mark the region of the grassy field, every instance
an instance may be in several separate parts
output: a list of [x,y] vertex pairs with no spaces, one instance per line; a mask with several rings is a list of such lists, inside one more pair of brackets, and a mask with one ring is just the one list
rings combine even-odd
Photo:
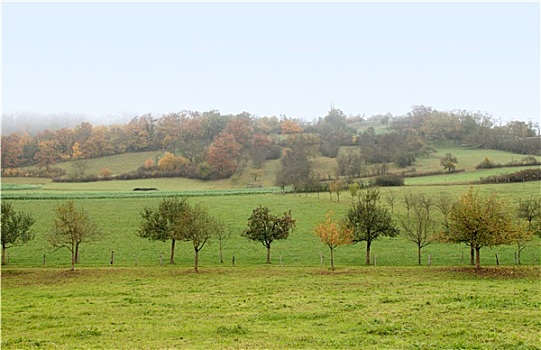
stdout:
[[[128,153],[103,157],[92,159],[84,159],[77,161],[84,165],[85,175],[100,175],[101,169],[105,168],[109,168],[112,175],[117,175],[135,170],[144,164],[145,160],[150,159],[154,161],[163,153],[158,151],[156,152],[146,152]],[[74,172],[73,161],[57,163],[54,167],[58,167],[64,170],[68,174]],[[35,169],[35,167],[28,167],[28,169]]]
[[[339,215],[343,215],[351,204],[351,196],[344,192],[338,204],[335,194],[331,203],[328,193],[306,195],[272,194],[196,197],[189,201],[204,203],[212,214],[222,219],[232,231],[231,238],[224,243],[224,255],[229,262],[234,254],[238,264],[260,264],[264,258],[264,249],[262,245],[247,241],[239,236],[252,210],[259,205],[266,205],[276,214],[290,209],[298,226],[288,240],[275,242],[272,249],[275,263],[281,259],[284,265],[307,266],[318,266],[320,259],[320,252],[327,253],[322,244],[318,242],[312,231],[314,226],[323,219],[327,210],[332,209]],[[135,235],[140,219],[140,211],[146,206],[157,206],[161,198],[121,198],[75,200],[93,217],[104,233],[102,241],[81,246],[82,266],[106,266],[109,262],[110,251],[115,251],[116,263],[121,266],[134,266],[136,259],[139,265],[159,265],[159,255],[168,256],[169,242],[150,242]],[[36,238],[23,246],[9,249],[11,264],[17,266],[41,266],[44,253],[49,266],[67,266],[69,262],[69,252],[60,250],[53,253],[46,245],[44,235],[52,227],[54,207],[67,199],[50,199],[46,200],[11,200],[16,209],[31,213],[37,221],[34,227]],[[394,239],[383,239],[374,243],[373,251],[380,266],[415,265],[415,245],[399,237]],[[467,185],[448,186],[407,186],[399,188],[385,188],[381,190],[383,199],[392,191],[397,196],[397,202],[394,206],[394,216],[405,214],[404,196],[409,193],[423,193],[428,196],[435,196],[442,192],[457,195],[467,190]],[[519,198],[527,199],[533,193],[539,190],[539,183],[476,186],[482,194],[496,193],[514,205]],[[426,248],[423,259],[430,253],[434,265],[454,265],[462,263],[462,256],[469,254],[466,246],[434,243]],[[499,255],[501,263],[505,265],[513,265],[515,246],[500,246],[482,249],[482,264],[495,265],[495,253]],[[338,248],[336,260],[337,265],[355,266],[362,264],[363,244]],[[204,248],[201,254],[202,267],[219,264],[218,245],[214,244]],[[539,239],[529,244],[523,254],[523,262],[527,264],[539,264]],[[192,260],[192,253],[189,243],[183,243],[177,249],[177,264],[189,266]],[[62,195],[70,196],[68,191]]]
[[179,267],[155,268],[103,268],[81,269],[72,273],[56,269],[4,269],[2,279],[2,349],[72,349],[76,348],[131,349],[353,349],[539,349],[539,340],[541,295],[539,288],[539,268],[505,268],[485,270],[482,276],[470,269],[428,268],[347,268],[331,273],[327,269],[266,266],[262,267],[213,268],[197,275]]
[[532,169],[532,166],[522,166],[518,167],[512,167],[474,170],[453,174],[447,174],[428,176],[408,178],[404,179],[406,185],[422,185],[445,184],[463,184],[474,183],[483,178],[495,175],[499,175],[508,174],[527,169]]
[[[462,245],[434,243],[423,249],[423,266],[417,266],[415,245],[401,237],[381,239],[373,243],[372,250],[378,266],[363,266],[365,245],[359,244],[337,248],[335,255],[336,272],[329,271],[328,250],[313,234],[313,228],[331,208],[339,216],[343,216],[353,201],[348,192],[343,192],[338,203],[335,194],[331,202],[328,193],[301,195],[263,194],[213,195],[229,188],[241,188],[250,181],[248,166],[236,185],[229,180],[210,182],[185,179],[157,179],[84,183],[53,183],[48,179],[2,178],[2,196],[47,195],[57,199],[10,199],[16,209],[31,213],[35,219],[35,239],[22,246],[8,249],[9,265],[2,267],[2,349],[72,349],[76,348],[131,349],[135,348],[236,349],[288,348],[351,349],[540,349],[541,265],[541,239],[535,238],[522,253],[522,266],[514,266],[515,245],[481,249],[482,270],[478,273],[468,266],[469,247]],[[134,187],[158,187],[158,195],[180,191],[198,191],[211,196],[188,198],[192,202],[202,202],[231,229],[231,237],[224,242],[224,264],[220,263],[218,244],[214,241],[200,252],[200,274],[192,273],[193,249],[189,243],[177,244],[175,265],[167,265],[170,242],[151,242],[135,235],[144,206],[157,206],[161,198],[147,198],[132,191]],[[70,258],[68,250],[51,251],[43,238],[53,225],[54,207],[71,197],[83,206],[103,231],[102,240],[81,245],[81,263],[74,272],[69,272]],[[432,197],[444,192],[456,196],[470,188],[466,182],[495,173],[519,170],[511,167],[405,180],[408,186],[381,189],[382,199],[391,194],[397,195],[392,216],[405,215],[404,196],[410,193],[421,193]],[[276,214],[290,209],[298,225],[287,240],[272,243],[272,266],[265,265],[265,247],[240,237],[253,208],[266,205]],[[484,195],[495,193],[512,204],[540,193],[540,182],[519,184],[474,185]],[[448,151],[458,156],[460,166],[469,170],[484,159],[484,153],[451,146]],[[268,161],[262,181],[265,187],[271,187],[280,162]],[[418,161],[418,171],[440,170],[438,157]],[[485,155],[497,163],[509,163],[511,155],[503,151]],[[316,164],[321,171],[331,171],[334,160],[321,158]],[[102,199],[80,199],[86,193],[103,194]],[[115,255],[114,266],[110,264],[111,250]],[[426,266],[430,254],[432,266]],[[501,265],[496,267],[496,253]]]

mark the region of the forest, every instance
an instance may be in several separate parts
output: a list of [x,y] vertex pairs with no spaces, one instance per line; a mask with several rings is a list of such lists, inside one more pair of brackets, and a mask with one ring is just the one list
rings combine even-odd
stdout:
[[[346,116],[341,110],[332,108],[327,115],[309,122],[293,118],[258,117],[245,112],[235,115],[223,115],[216,111],[201,112],[185,111],[171,113],[156,117],[149,114],[133,117],[127,124],[98,125],[82,122],[74,127],[65,127],[54,130],[45,129],[34,134],[22,131],[1,136],[2,176],[35,176],[52,178],[56,181],[86,181],[162,177],[181,177],[210,180],[228,178],[243,170],[250,160],[255,182],[259,171],[267,160],[281,159],[282,170],[276,175],[276,184],[281,187],[291,185],[297,189],[310,187],[329,175],[317,173],[309,161],[319,155],[336,159],[337,176],[356,178],[369,175],[385,175],[389,165],[406,170],[419,157],[427,157],[437,150],[433,147],[449,143],[476,148],[501,150],[522,154],[539,155],[541,151],[540,126],[531,122],[514,121],[501,125],[488,114],[458,110],[441,112],[426,106],[414,106],[405,116],[378,115],[367,118],[363,116]],[[59,163],[126,153],[127,152],[160,151],[161,155],[142,164],[138,171],[127,174],[112,174],[109,168],[103,168],[98,176],[85,175],[84,164],[75,162],[76,171],[69,174],[55,166]],[[370,123],[383,128],[360,128]],[[338,152],[342,146],[346,146],[346,152]]]

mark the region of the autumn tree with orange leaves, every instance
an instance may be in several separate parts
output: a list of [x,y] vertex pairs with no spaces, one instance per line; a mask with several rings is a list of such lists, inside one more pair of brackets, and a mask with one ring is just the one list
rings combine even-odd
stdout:
[[328,246],[330,250],[330,256],[331,270],[334,271],[334,249],[339,246],[353,243],[353,231],[347,227],[344,223],[337,221],[333,219],[333,211],[329,210],[326,215],[326,219],[315,226],[314,231],[315,233],[322,243]]
[[237,165],[236,159],[240,154],[241,145],[237,143],[233,135],[225,133],[221,133],[215,140],[210,147],[207,154],[207,160],[210,166],[222,177],[226,177],[230,176],[235,172]]

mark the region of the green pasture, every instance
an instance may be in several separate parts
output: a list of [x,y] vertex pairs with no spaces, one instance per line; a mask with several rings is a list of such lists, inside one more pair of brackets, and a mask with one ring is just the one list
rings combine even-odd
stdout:
[[[487,149],[480,149],[468,147],[463,147],[459,145],[449,144],[444,147],[436,147],[438,153],[432,153],[428,158],[423,156],[417,157],[414,165],[417,169],[417,172],[428,172],[441,170],[443,169],[440,163],[440,158],[444,156],[447,153],[452,153],[458,160],[457,169],[464,169],[467,171],[475,170],[476,166],[481,163],[487,158],[496,164],[520,163],[522,159],[528,156],[509,152]],[[539,161],[541,157],[537,156],[533,156]],[[509,168],[513,170],[518,168]],[[490,171],[495,169],[486,169]]]
[[[102,169],[107,168],[111,171],[112,175],[117,175],[135,170],[144,164],[145,160],[150,159],[156,161],[162,153],[161,151],[153,151],[151,152],[138,152],[121,154],[91,159],[82,159],[76,161],[84,165],[83,166],[85,175],[99,175]],[[74,169],[73,165],[74,161],[59,162],[54,166],[64,170],[68,174],[73,173]],[[25,167],[28,169],[35,169],[35,166]]]
[[518,167],[511,167],[473,170],[465,172],[427,176],[407,178],[403,179],[406,185],[422,185],[445,184],[465,184],[478,182],[482,178],[497,175],[501,175],[513,173],[527,169],[532,169],[532,166],[522,166]]
[[333,272],[317,267],[282,267],[274,265],[255,267],[214,267],[198,274],[180,266],[115,268],[82,268],[73,272],[52,268],[4,268],[2,272],[2,349],[364,349],[540,349],[539,339],[541,296],[539,285],[539,267],[505,267],[485,269],[481,275],[469,268],[413,267],[349,267]]

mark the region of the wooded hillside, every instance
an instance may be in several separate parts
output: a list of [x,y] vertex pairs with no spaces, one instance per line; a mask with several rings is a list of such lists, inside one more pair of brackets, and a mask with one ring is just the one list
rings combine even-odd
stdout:
[[[237,115],[223,115],[216,111],[202,112],[184,111],[156,117],[149,114],[135,117],[128,124],[94,125],[84,121],[75,127],[41,131],[34,135],[27,133],[13,133],[2,137],[2,176],[42,176],[67,180],[65,172],[54,165],[60,162],[96,158],[130,152],[158,151],[162,154],[159,158],[147,160],[141,167],[139,177],[163,176],[214,179],[230,177],[250,161],[257,180],[257,172],[267,160],[281,159],[282,169],[276,179],[277,185],[305,185],[314,175],[310,160],[319,155],[337,159],[337,176],[360,177],[362,165],[383,164],[383,174],[388,163],[401,169],[412,165],[417,157],[428,156],[435,151],[434,147],[449,142],[480,148],[503,150],[524,154],[541,154],[541,146],[539,124],[515,121],[499,126],[491,115],[464,111],[441,112],[425,106],[414,106],[406,115],[394,117],[390,114],[374,116],[367,120],[360,116],[348,117],[338,109],[333,109],[325,116],[311,122],[283,117],[257,117],[245,112]],[[19,167],[36,165],[38,170],[21,171]],[[112,175],[105,167],[100,176],[106,179]],[[84,177],[84,168],[78,176],[71,174],[71,178]],[[346,152],[338,152],[342,146],[348,146]]]

